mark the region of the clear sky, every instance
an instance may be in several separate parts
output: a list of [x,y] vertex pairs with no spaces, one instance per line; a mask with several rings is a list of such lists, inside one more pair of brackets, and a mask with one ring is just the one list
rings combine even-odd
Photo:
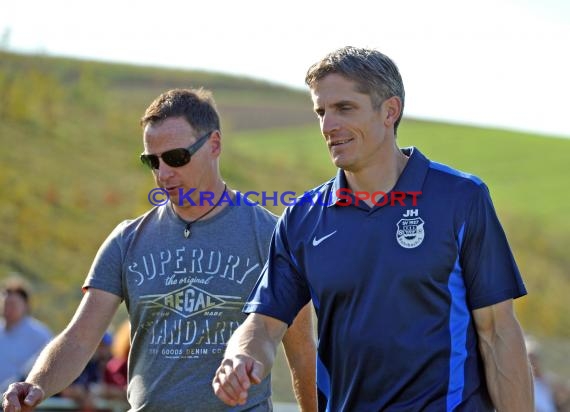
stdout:
[[304,76],[307,68],[329,51],[347,45],[377,48],[395,60],[402,73],[406,90],[406,116],[528,131],[570,137],[570,0],[414,0],[388,1],[243,0],[125,1],[3,0],[0,9],[0,35],[3,46],[13,51],[34,52],[149,65],[208,70],[257,78],[304,89]]

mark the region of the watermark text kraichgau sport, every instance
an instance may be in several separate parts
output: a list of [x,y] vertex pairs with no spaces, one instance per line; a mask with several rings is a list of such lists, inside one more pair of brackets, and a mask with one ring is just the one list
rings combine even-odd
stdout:
[[[213,192],[205,191],[198,192],[194,189],[185,190],[179,187],[177,198],[174,200],[177,206],[210,206],[227,204],[231,206],[238,206],[242,205],[253,206],[258,205],[265,206],[292,206],[296,204],[307,203],[315,205],[330,206],[332,199],[325,199],[325,193],[307,191],[300,196],[292,191],[276,192],[258,191],[236,192],[234,198],[226,191],[218,199]],[[419,191],[392,191],[387,193],[380,191],[375,192],[353,191],[348,188],[341,188],[336,191],[337,199],[337,205],[341,206],[358,205],[362,202],[369,201],[375,206],[417,206],[417,197],[423,192]],[[163,206],[170,200],[170,193],[165,188],[155,188],[149,191],[148,200],[154,206]]]

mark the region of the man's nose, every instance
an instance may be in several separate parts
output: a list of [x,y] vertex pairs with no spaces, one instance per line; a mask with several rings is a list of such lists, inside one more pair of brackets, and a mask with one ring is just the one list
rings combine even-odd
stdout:
[[159,158],[159,165],[158,169],[154,169],[158,179],[162,181],[163,180],[173,175],[173,167],[166,164],[160,156]]
[[323,135],[326,136],[339,129],[339,125],[338,118],[332,113],[326,113],[322,116],[321,121],[321,130]]

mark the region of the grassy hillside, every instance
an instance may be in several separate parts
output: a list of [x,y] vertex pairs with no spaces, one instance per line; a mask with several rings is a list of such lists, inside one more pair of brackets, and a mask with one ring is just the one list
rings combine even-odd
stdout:
[[[79,287],[101,242],[120,220],[138,215],[148,209],[147,192],[153,186],[150,173],[139,164],[138,155],[142,149],[138,120],[149,102],[161,92],[172,87],[202,86],[213,90],[223,119],[224,145],[222,171],[229,185],[242,190],[291,191],[301,192],[320,183],[334,174],[306,93],[248,79],[206,73],[117,65],[33,56],[24,56],[0,52],[0,142],[3,146],[0,167],[1,224],[0,278],[16,270],[34,282],[36,314],[56,331],[63,327],[81,296]],[[415,145],[432,158],[478,175],[487,182],[531,295],[517,302],[518,315],[526,329],[543,338],[570,338],[570,315],[566,301],[570,293],[570,221],[563,209],[570,203],[569,178],[570,140],[546,138],[526,134],[405,119],[398,134],[401,146]],[[273,210],[279,213],[283,207],[277,206]]]

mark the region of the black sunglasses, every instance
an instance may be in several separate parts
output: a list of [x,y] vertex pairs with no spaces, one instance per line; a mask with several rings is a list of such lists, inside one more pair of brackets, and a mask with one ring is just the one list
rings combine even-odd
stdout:
[[140,157],[142,163],[151,169],[155,170],[159,169],[159,157],[169,166],[174,167],[181,167],[189,163],[193,154],[197,152],[209,138],[214,131],[210,131],[199,138],[198,140],[186,148],[178,148],[167,151],[159,155],[155,154],[141,154]]

